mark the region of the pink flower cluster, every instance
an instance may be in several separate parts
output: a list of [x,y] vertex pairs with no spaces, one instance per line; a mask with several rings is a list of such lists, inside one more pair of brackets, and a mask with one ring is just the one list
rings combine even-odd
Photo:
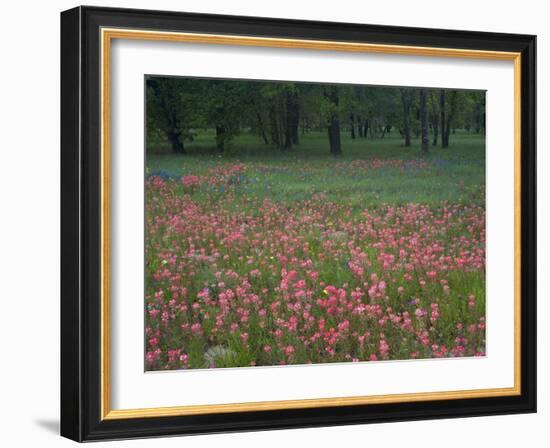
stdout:
[[[244,199],[231,194],[213,197],[206,193],[197,197],[189,191],[203,185],[228,185],[240,182],[247,169],[244,164],[214,167],[206,176],[185,175],[180,181],[149,178],[146,184],[146,363],[149,370],[292,364],[467,356],[483,356],[485,349],[485,213],[482,207],[443,203],[436,207],[412,203],[401,206],[387,205],[354,213],[345,205],[326,200],[319,194],[292,204],[248,197]],[[392,161],[371,161],[372,168]]]

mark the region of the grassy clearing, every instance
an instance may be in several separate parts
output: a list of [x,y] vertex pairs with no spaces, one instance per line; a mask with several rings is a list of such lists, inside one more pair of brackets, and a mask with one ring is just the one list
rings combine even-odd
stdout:
[[[221,155],[216,152],[213,134],[202,135],[189,146],[187,156],[158,153],[163,145],[156,146],[156,152],[151,148],[147,158],[147,174],[159,173],[177,177],[188,174],[203,175],[214,167],[228,163],[246,163],[249,168],[248,175],[250,182],[238,193],[280,201],[305,200],[315,193],[324,192],[329,200],[344,201],[357,208],[373,206],[379,204],[404,204],[410,202],[435,204],[445,200],[454,203],[480,203],[484,202],[485,166],[484,138],[478,135],[459,132],[452,136],[450,148],[433,147],[428,154],[421,153],[418,142],[414,141],[410,148],[402,147],[402,139],[395,133],[383,139],[354,139],[343,137],[344,155],[335,159],[328,156],[328,145],[324,133],[311,133],[304,136],[299,146],[285,153],[267,146],[251,135],[240,136],[235,142],[233,151],[228,154]],[[402,169],[391,166],[350,175],[350,163],[359,160],[371,161],[376,159],[410,162]],[[431,169],[422,169],[415,166],[417,161],[429,164]]]
[[380,140],[343,138],[343,157],[329,157],[325,134],[309,134],[295,150],[284,152],[264,146],[255,136],[241,135],[227,155],[216,154],[212,134],[202,136],[189,145],[187,157],[164,154],[161,146],[150,148],[147,159],[146,210],[147,232],[146,245],[147,367],[151,370],[291,364],[484,355],[485,345],[485,158],[483,137],[461,133],[452,136],[450,149],[433,148],[429,154],[422,154],[417,144],[405,149],[396,135]]

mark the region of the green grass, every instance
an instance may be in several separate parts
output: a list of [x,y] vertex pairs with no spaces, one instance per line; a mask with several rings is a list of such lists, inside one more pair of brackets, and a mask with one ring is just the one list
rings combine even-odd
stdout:
[[[249,168],[247,172],[248,180],[236,193],[279,201],[292,201],[308,199],[314,194],[323,192],[328,199],[346,203],[358,209],[379,204],[401,204],[411,202],[434,204],[446,200],[453,203],[483,203],[485,179],[485,144],[483,136],[458,131],[450,137],[450,148],[430,147],[429,154],[421,153],[418,139],[413,139],[412,146],[406,149],[398,133],[394,132],[383,139],[352,139],[346,134],[342,136],[343,155],[335,158],[329,155],[326,133],[314,132],[302,135],[300,144],[286,152],[264,144],[256,135],[242,134],[236,138],[231,149],[224,154],[219,154],[216,150],[213,132],[201,134],[191,143],[187,144],[188,155],[172,155],[164,142],[150,143],[147,156],[147,174],[162,172],[177,176],[189,174],[202,175],[215,166],[245,162]],[[371,159],[414,161],[420,160],[431,165],[429,169],[400,169],[389,167],[361,172],[350,169],[350,161]]]

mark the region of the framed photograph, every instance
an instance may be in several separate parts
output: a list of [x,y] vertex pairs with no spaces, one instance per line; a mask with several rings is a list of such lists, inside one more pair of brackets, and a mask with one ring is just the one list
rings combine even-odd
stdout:
[[62,323],[61,434],[77,441],[536,412],[536,367],[535,36],[88,7],[79,7],[61,13],[61,147]]

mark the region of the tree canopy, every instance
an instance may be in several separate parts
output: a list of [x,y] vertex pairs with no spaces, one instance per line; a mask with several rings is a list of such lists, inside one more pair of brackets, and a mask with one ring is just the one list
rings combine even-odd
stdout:
[[172,77],[146,77],[146,118],[147,132],[157,134],[168,141],[174,153],[186,154],[186,146],[199,133],[206,129],[215,129],[217,150],[222,153],[230,147],[235,136],[242,132],[250,132],[259,136],[265,144],[285,152],[300,144],[300,136],[312,131],[326,131],[331,155],[338,155],[345,151],[340,134],[347,131],[352,138],[383,138],[389,132],[400,132],[404,146],[410,146],[412,138],[420,138],[422,151],[429,151],[430,146],[449,147],[450,135],[457,129],[464,129],[469,132],[485,133],[485,92],[429,88],[389,87],[358,85],[241,80],[230,80]]

